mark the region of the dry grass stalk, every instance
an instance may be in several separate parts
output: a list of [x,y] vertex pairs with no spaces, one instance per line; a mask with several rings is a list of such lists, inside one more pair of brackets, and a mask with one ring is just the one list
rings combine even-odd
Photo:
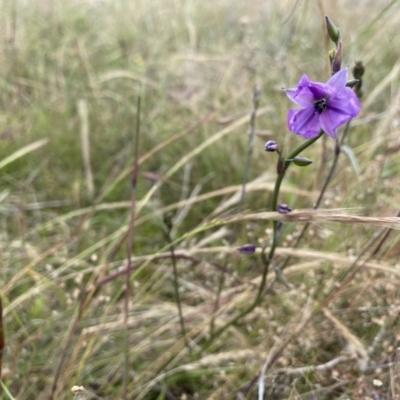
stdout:
[[81,129],[80,130],[80,136],[82,147],[82,152],[84,171],[85,176],[86,184],[90,198],[93,198],[94,194],[94,181],[90,158],[90,145],[89,124],[88,107],[86,99],[79,99],[77,105],[79,118],[80,118]]

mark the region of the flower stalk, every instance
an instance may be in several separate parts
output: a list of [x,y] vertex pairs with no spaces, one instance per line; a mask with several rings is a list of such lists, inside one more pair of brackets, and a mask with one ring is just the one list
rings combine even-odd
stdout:
[[[287,170],[292,163],[301,167],[307,167],[312,161],[303,157],[298,157],[301,153],[315,142],[325,133],[336,141],[335,155],[337,159],[340,152],[338,137],[338,128],[347,123],[360,114],[361,105],[356,94],[348,85],[348,69],[341,70],[342,56],[342,41],[340,31],[327,16],[326,18],[328,33],[336,48],[330,54],[332,76],[326,83],[312,82],[305,73],[298,83],[297,88],[285,89],[287,97],[301,108],[289,110],[287,120],[288,129],[298,135],[302,136],[306,140],[285,159],[276,141],[270,140],[264,146],[265,152],[278,152],[277,175],[271,199],[271,210],[283,213],[291,212],[291,208],[285,204],[278,204],[281,185]],[[256,308],[261,302],[266,289],[267,275],[271,264],[276,274],[277,279],[288,285],[279,267],[274,264],[273,259],[281,234],[282,222],[273,221],[273,232],[271,244],[267,256],[264,247],[261,255],[264,266],[259,287],[252,303],[213,333],[207,342],[206,348],[229,327]],[[253,245],[245,245],[238,249],[243,253],[252,254],[255,249]]]
[[[287,169],[296,157],[315,142],[322,136],[323,132],[324,131],[320,131],[319,135],[304,142],[294,150],[284,162],[284,166],[283,173],[278,174],[275,185],[271,200],[271,210],[276,212],[278,205],[278,201],[281,184],[286,173]],[[272,260],[274,255],[277,244],[277,232],[278,222],[274,220],[273,225],[273,241],[268,256],[268,260]],[[266,277],[268,270],[268,266],[263,275],[263,282],[264,280],[264,275],[266,279]],[[264,288],[261,289],[264,290]]]

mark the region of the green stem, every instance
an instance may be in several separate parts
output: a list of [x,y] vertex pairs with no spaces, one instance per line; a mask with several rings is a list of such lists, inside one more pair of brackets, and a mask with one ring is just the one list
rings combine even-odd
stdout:
[[[214,335],[209,340],[206,344],[204,349],[209,347],[214,339],[221,335],[224,331],[257,307],[261,301],[265,286],[270,263],[274,255],[278,240],[277,229],[277,222],[273,221],[273,237],[271,246],[267,259],[264,254],[262,254],[264,266],[261,282],[256,296],[253,302],[245,309],[225,324],[215,331]],[[289,155],[288,159],[283,161],[284,165],[283,172],[279,173],[276,180],[271,202],[271,210],[276,211],[277,209],[280,187],[287,169],[294,158],[320,138],[323,133],[322,130],[317,137],[308,140],[304,142]]]
[[[285,175],[287,169],[290,165],[295,157],[296,157],[303,151],[311,145],[322,136],[323,132],[322,130],[318,136],[308,140],[304,142],[291,153],[287,159],[283,161],[284,163],[284,167],[283,172],[279,174],[275,183],[275,186],[271,202],[271,211],[277,211],[279,193],[281,184]],[[277,221],[273,221],[273,242],[268,257],[270,261],[274,254],[277,243]]]

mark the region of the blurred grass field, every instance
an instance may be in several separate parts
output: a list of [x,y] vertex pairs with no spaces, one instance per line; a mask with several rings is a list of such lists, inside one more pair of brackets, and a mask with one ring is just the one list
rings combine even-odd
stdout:
[[[384,226],[384,217],[396,217],[400,201],[400,1],[367,0],[251,1],[138,0],[134,1],[8,0],[0,1],[0,157],[1,291],[6,345],[2,363],[3,399],[122,399],[155,399],[258,399],[258,375],[269,359],[264,378],[267,399],[400,399],[400,298],[400,238],[398,221]],[[332,48],[325,31],[325,13],[341,28],[344,46],[343,64],[351,70],[357,60],[365,65],[361,116],[352,123],[334,176],[325,195],[322,210],[297,249],[293,244],[304,223],[287,223],[274,262],[279,266],[291,255],[284,274],[291,287],[276,280],[272,270],[268,276],[268,290],[261,305],[210,342],[211,333],[232,319],[253,300],[263,267],[259,256],[242,256],[236,249],[245,243],[268,244],[271,237],[271,221],[245,218],[247,214],[268,211],[276,174],[276,156],[264,152],[264,141],[274,139],[288,152],[304,140],[286,130],[286,114],[291,105],[281,87],[295,87],[304,72],[315,82],[329,79],[328,51]],[[303,154],[314,162],[308,167],[289,169],[279,199],[297,210],[313,208],[333,159],[334,141],[324,137]],[[134,161],[138,95],[141,96],[138,187],[128,322],[124,323],[125,273],[127,262],[127,234],[131,204],[130,180]],[[254,87],[262,88],[256,123],[256,135],[243,208],[235,223],[205,225],[216,218],[228,219],[237,213],[248,148],[249,125]],[[183,341],[173,284],[173,257],[178,271],[181,303],[189,346]],[[175,258],[164,232],[163,215],[172,215]],[[353,216],[382,218],[381,224],[354,223]],[[358,256],[361,261],[342,285],[339,280]],[[70,393],[73,385],[85,386],[84,393]],[[331,213],[342,215],[338,223],[327,220]]]

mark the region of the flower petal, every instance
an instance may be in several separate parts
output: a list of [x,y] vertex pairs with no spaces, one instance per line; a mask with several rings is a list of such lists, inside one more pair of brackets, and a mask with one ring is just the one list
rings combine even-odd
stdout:
[[337,139],[337,128],[351,119],[349,116],[346,116],[340,113],[332,112],[333,111],[329,112],[325,112],[321,114],[320,119],[321,127],[324,132],[330,136],[335,139]]
[[290,100],[301,107],[305,108],[310,106],[314,100],[314,96],[310,91],[308,87],[310,80],[304,73],[298,84],[298,88],[289,89],[285,89],[285,91]]
[[313,107],[309,107],[301,110],[297,110],[291,109],[288,113],[288,128],[293,132],[302,136],[307,139],[315,137],[319,135],[321,129],[321,125],[319,121],[320,115],[316,113]]
[[317,82],[309,82],[308,87],[311,92],[313,96],[314,101],[329,97],[334,94],[333,93],[332,88],[329,86],[325,84]]
[[356,95],[350,88],[346,87],[348,76],[348,70],[344,69],[339,71],[329,79],[326,84],[310,81],[308,77],[304,73],[296,89],[287,89],[286,93],[292,101],[303,108],[302,110],[289,110],[288,115],[288,126],[291,131],[302,136],[307,139],[315,137],[319,135],[321,129],[330,136],[337,139],[337,129],[342,125],[359,115],[361,108],[360,103]]
[[326,84],[336,89],[336,90],[344,88],[346,86],[348,78],[348,72],[347,68],[346,68],[339,71],[335,74],[328,80]]
[[341,91],[336,93],[333,97],[329,99],[327,109],[326,111],[329,112],[330,110],[347,115],[353,118],[357,117],[359,114],[361,109],[361,105],[359,100],[357,96],[352,89],[345,87]]

